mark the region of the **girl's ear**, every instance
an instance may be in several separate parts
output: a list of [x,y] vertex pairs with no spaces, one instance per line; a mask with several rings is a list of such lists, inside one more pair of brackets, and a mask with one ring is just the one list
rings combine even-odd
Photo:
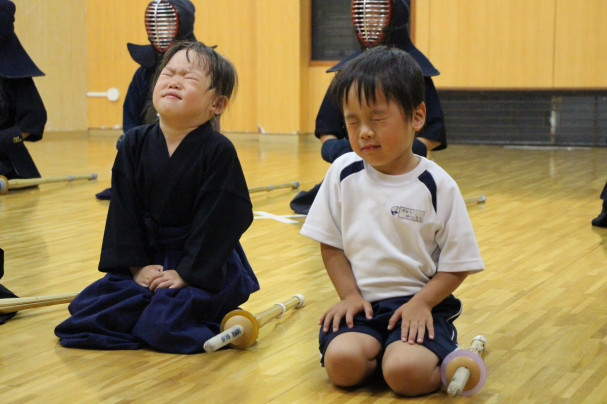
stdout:
[[212,106],[212,108],[214,115],[218,115],[222,114],[227,107],[229,100],[227,97],[223,96],[216,96],[214,100]]
[[415,131],[420,131],[423,127],[425,123],[426,115],[426,107],[424,101],[417,106],[413,112],[412,121],[412,125]]

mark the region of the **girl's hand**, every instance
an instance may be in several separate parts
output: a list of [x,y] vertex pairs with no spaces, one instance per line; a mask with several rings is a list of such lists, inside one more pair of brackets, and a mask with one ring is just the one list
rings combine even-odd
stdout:
[[370,302],[362,298],[359,294],[358,296],[347,297],[327,310],[319,320],[319,324],[323,324],[323,331],[327,333],[331,324],[333,332],[335,332],[339,329],[339,325],[342,319],[345,316],[346,323],[349,328],[353,328],[353,316],[359,312],[363,311],[368,319],[372,318],[373,312],[372,307]]
[[188,285],[175,270],[166,270],[154,279],[149,286],[150,291],[154,292],[158,289],[167,288],[181,288]]
[[434,339],[433,317],[431,312],[432,308],[425,303],[412,299],[397,309],[390,319],[388,325],[389,330],[393,329],[398,321],[402,319],[401,330],[401,340],[410,344],[423,343],[426,329],[428,330],[428,336],[430,340]]
[[163,267],[160,265],[149,265],[142,267],[133,267],[130,269],[133,276],[133,280],[138,284],[147,288],[148,288],[154,279],[161,275],[163,271]]

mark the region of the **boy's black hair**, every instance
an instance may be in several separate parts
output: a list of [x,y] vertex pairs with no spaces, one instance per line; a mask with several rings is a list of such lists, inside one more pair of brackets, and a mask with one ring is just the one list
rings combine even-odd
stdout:
[[236,90],[238,80],[236,70],[230,61],[215,51],[214,47],[210,47],[201,42],[180,41],[174,43],[164,55],[161,63],[156,72],[154,83],[155,84],[161,72],[166,66],[174,55],[181,50],[185,50],[187,60],[190,61],[190,55],[193,54],[198,57],[200,62],[204,63],[206,73],[210,75],[211,81],[209,89],[215,89],[216,94],[224,96],[229,99]]
[[382,91],[387,101],[393,101],[400,105],[404,114],[408,118],[412,118],[413,112],[424,100],[425,87],[423,74],[419,66],[412,56],[400,49],[383,46],[377,46],[364,51],[358,56],[346,63],[333,79],[329,88],[330,95],[343,111],[343,105],[348,96],[352,86],[356,88],[359,102],[361,102],[363,94],[368,104],[375,102],[378,91]]

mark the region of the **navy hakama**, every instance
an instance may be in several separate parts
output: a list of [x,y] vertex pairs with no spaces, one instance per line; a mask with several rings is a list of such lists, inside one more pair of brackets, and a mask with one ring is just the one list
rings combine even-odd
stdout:
[[177,289],[158,289],[155,294],[147,288],[135,283],[130,273],[109,273],[83,290],[70,304],[68,308],[72,316],[56,327],[55,333],[64,347],[94,349],[138,349],[146,347],[160,351],[184,354],[203,352],[203,344],[220,331],[219,326],[224,315],[248,300],[249,294],[258,288],[256,279],[240,245],[233,250],[226,264],[229,273],[234,275],[227,277],[222,289],[215,294],[192,286]]

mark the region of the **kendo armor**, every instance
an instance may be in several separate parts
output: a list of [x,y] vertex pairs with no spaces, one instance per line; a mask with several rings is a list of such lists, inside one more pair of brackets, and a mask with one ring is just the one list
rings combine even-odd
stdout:
[[351,5],[351,15],[356,34],[359,41],[363,47],[367,48],[379,45],[386,45],[390,40],[390,35],[405,28],[408,32],[410,8],[408,0],[352,0]]
[[[146,8],[144,16],[145,26],[150,45],[141,45],[127,44],[129,52],[134,60],[142,66],[148,69],[155,70],[160,63],[163,55],[170,47],[174,41],[186,40],[191,41],[197,41],[194,34],[195,6],[190,0],[152,0]],[[150,90],[146,96],[146,100],[140,118],[146,123],[151,123],[157,121],[157,114],[152,102],[152,91]],[[120,139],[116,146],[119,147]]]
[[158,52],[163,53],[167,51],[174,40],[187,40],[196,41],[193,30],[195,7],[189,0],[153,0],[148,5],[145,12],[145,25],[149,40],[152,45]]
[[145,13],[145,25],[149,40],[156,50],[163,53],[167,51],[176,37],[179,26],[179,20],[177,10],[175,6],[166,0],[154,0],[147,6]]

